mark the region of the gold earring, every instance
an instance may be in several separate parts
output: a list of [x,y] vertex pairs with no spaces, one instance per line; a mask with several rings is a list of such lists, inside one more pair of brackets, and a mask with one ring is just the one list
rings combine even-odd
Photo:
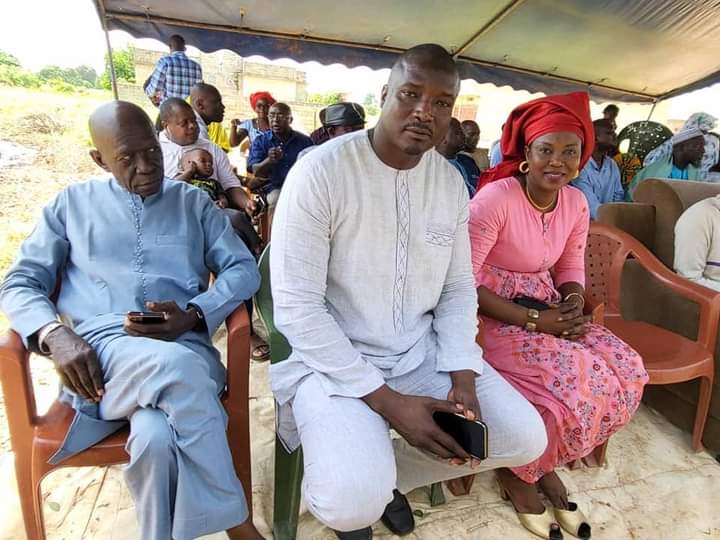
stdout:
[[525,174],[529,172],[529,163],[526,161],[522,161],[519,165],[518,169],[521,173]]

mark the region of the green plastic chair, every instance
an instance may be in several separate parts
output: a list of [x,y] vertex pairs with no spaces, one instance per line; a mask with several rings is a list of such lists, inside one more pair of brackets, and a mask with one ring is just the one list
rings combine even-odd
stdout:
[[[289,455],[276,434],[275,449],[274,508],[273,517],[273,537],[277,540],[296,540],[303,471],[302,451],[301,447]],[[291,350],[289,343],[274,325],[269,263],[270,245],[268,244],[260,257],[258,264],[261,277],[261,285],[255,296],[255,305],[260,318],[267,329],[271,364],[283,361],[289,357]],[[430,488],[430,497],[431,507],[446,503],[441,483],[435,483]]]
[[[276,434],[275,449],[274,510],[273,521],[273,537],[278,540],[295,540],[297,529],[303,471],[302,451],[299,449],[289,454]],[[278,331],[274,324],[269,265],[269,243],[260,257],[258,264],[261,277],[261,285],[255,296],[255,303],[258,313],[268,332],[268,343],[270,347],[270,363],[274,364],[289,358],[291,348],[284,336]]]

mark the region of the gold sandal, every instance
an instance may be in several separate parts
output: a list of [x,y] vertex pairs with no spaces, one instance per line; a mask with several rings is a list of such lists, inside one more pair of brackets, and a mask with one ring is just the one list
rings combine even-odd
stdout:
[[524,513],[518,512],[510,497],[509,492],[501,485],[499,478],[497,481],[500,489],[501,498],[506,501],[510,501],[517,516],[521,524],[529,531],[539,537],[548,540],[563,540],[563,535],[560,526],[555,522],[551,513],[546,507],[541,514]]
[[591,538],[591,527],[588,522],[587,519],[575,502],[568,502],[569,510],[554,508],[555,518],[562,528],[574,536],[583,540]]

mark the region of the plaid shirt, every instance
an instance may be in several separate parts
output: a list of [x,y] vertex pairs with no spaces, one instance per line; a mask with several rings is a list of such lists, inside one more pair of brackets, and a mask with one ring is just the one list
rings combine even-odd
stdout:
[[198,63],[190,59],[180,50],[160,58],[152,74],[150,81],[145,90],[146,95],[150,97],[159,91],[162,101],[173,96],[184,100],[189,96],[192,88],[195,84],[202,81],[202,69]]

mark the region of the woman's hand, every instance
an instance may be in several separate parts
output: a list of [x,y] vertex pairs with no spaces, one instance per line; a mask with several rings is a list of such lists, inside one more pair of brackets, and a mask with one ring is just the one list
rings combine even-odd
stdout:
[[576,339],[587,333],[586,324],[591,321],[591,316],[587,316],[583,315],[582,308],[579,302],[571,302],[573,301],[560,304],[556,307],[540,312],[540,318],[536,321],[537,327],[537,331],[568,339]]

